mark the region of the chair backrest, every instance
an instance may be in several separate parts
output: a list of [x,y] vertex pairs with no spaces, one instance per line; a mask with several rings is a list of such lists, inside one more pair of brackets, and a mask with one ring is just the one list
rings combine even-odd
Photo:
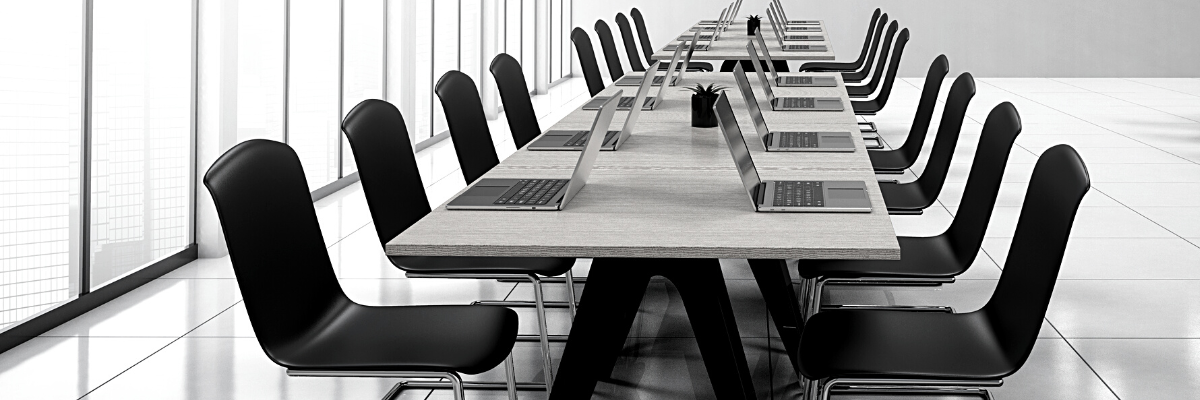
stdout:
[[[885,14],[881,14],[881,9],[876,7],[872,15],[866,35],[863,47],[858,58],[851,64],[855,70],[862,68],[872,50],[872,44],[877,43],[882,32],[882,26],[886,24],[887,18]],[[883,23],[880,22],[881,15],[883,16]]]
[[500,163],[492,139],[477,87],[471,78],[460,71],[453,70],[445,73],[437,83],[435,90],[442,104],[450,134],[465,181],[468,185]]
[[[897,33],[898,27],[898,23],[893,20],[888,29],[887,36],[884,40],[884,48],[879,59],[875,64],[871,75],[871,79],[864,82],[864,84],[873,94],[879,86],[881,82],[885,82],[885,71],[895,70],[895,65],[888,69],[888,65],[893,61],[898,61],[897,55],[902,52],[903,44],[907,42],[908,34],[907,28]],[[895,47],[891,46],[895,41]]]
[[381,244],[386,243],[428,214],[431,210],[404,120],[400,112],[392,104],[381,100],[369,99],[361,102],[350,111],[342,122],[342,129],[352,150],[370,213]]
[[632,71],[644,72],[645,68],[640,61],[640,57],[637,53],[637,47],[636,40],[633,34],[629,21],[623,13],[617,13],[615,17],[616,22],[621,33],[628,60]]
[[[879,51],[886,46],[880,43],[884,38],[884,32],[889,26],[889,17],[887,13],[883,13],[880,17],[878,24],[875,28],[867,56],[863,63],[854,72],[844,72],[843,76],[845,80],[849,80],[860,81],[866,78],[871,69],[875,64]],[[891,32],[886,37],[892,37]]]
[[913,122],[906,140],[897,150],[904,159],[907,165],[912,165],[917,159],[924,144],[940,92],[940,88],[949,69],[948,58],[944,55],[939,55],[929,67]]
[[589,37],[583,29],[577,27],[572,30],[571,38],[580,62],[580,66],[582,71],[591,96],[595,96],[605,88],[599,69],[593,48]]
[[501,53],[494,58],[489,68],[496,82],[504,108],[506,118],[515,144],[519,150],[542,133],[530,97],[530,92],[526,84],[521,66],[516,59],[505,53]]
[[982,310],[987,316],[994,333],[1009,361],[1013,363],[1013,373],[1022,366],[1032,351],[1049,305],[1079,204],[1090,187],[1090,178],[1085,164],[1076,151],[1068,145],[1058,145],[1043,152],[1034,168],[1001,277],[991,298]]
[[[971,100],[975,94],[976,90],[973,78],[970,73],[963,73],[954,82],[948,95],[937,134],[924,170],[921,175],[914,183],[931,202],[938,197],[943,186],[950,167],[967,109]],[[993,121],[990,114],[983,130],[988,131],[988,123],[995,125],[1005,121],[999,118]],[[1019,118],[1013,108],[1012,115],[1018,121],[1015,129],[1020,130]],[[991,152],[993,149],[982,147],[982,135],[979,150]],[[993,110],[992,114],[1011,106],[1006,107],[1002,105]],[[972,174],[977,169],[973,165]],[[982,152],[976,152],[977,157]],[[1001,126],[994,128],[1000,130]]]
[[[882,87],[880,87],[875,99],[876,102],[880,108],[885,106],[889,98],[896,79],[902,58],[903,53],[910,36],[909,30],[906,28],[899,33],[886,75],[882,80]],[[877,80],[873,80],[867,84],[874,89]]]
[[994,108],[985,121],[962,198],[954,219],[944,235],[951,240],[954,251],[962,265],[966,266],[972,263],[981,246],[992,215],[1008,160],[1016,138],[1022,130],[1022,124],[1016,108],[1010,102],[1004,102]]
[[339,285],[326,249],[302,166],[296,154],[288,145],[270,140],[254,139],[238,144],[223,155],[209,168],[203,180],[213,199],[222,228],[239,288],[256,338],[267,355],[278,364],[288,366],[289,350],[324,323],[327,316],[351,304]]
[[635,7],[631,11],[630,16],[633,18],[635,26],[638,32],[641,48],[647,64],[653,64],[652,57],[654,50],[650,41],[643,16],[639,9]]
[[602,20],[597,20],[594,27],[601,45],[611,79],[615,81],[623,76],[624,72],[620,61],[613,36],[607,23]]

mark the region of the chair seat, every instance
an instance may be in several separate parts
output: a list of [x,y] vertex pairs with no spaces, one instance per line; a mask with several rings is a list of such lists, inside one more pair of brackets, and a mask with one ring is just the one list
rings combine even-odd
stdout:
[[799,67],[798,72],[851,72],[857,69],[852,63],[826,62],[809,62],[803,64]]
[[911,211],[916,211],[925,209],[932,205],[935,199],[928,199],[917,183],[902,183],[880,182],[879,186],[888,210]]
[[434,274],[442,273],[447,274],[518,274],[522,275],[535,274],[542,276],[557,276],[566,273],[574,264],[576,260],[572,258],[507,257],[438,257],[416,256],[389,256],[390,261],[398,268],[407,272]]
[[874,170],[879,171],[901,171],[910,167],[913,164],[907,160],[902,152],[898,150],[888,150],[886,151],[873,151],[868,153]]
[[[898,260],[801,260],[798,264],[798,274],[807,279],[823,277],[832,278],[948,278],[963,274],[970,264],[961,261],[946,237],[942,236],[934,237],[898,237],[902,258]],[[973,261],[974,253],[968,258]]]
[[[703,72],[711,72],[714,70],[714,66],[710,63],[692,61],[688,63],[688,72],[694,72],[698,71]],[[670,62],[665,62],[660,64],[659,71],[666,71],[670,69]]]
[[874,92],[870,87],[861,85],[847,85],[846,88],[849,96],[854,97],[864,98],[868,96]]
[[838,378],[880,379],[885,378],[979,380],[1000,379],[1016,371],[1021,361],[1011,361],[998,342],[987,315],[981,311],[963,314],[882,310],[835,310],[817,313],[807,321],[800,342],[800,371],[811,379]]
[[852,100],[851,103],[854,111],[856,115],[873,115],[879,112],[882,108],[876,100]]
[[370,307],[347,302],[346,308],[330,311],[331,316],[283,347],[287,352],[267,350],[268,355],[280,365],[296,370],[413,371],[438,371],[477,374],[489,370],[503,362],[515,342],[518,320],[516,313],[504,307],[482,306],[422,306]]

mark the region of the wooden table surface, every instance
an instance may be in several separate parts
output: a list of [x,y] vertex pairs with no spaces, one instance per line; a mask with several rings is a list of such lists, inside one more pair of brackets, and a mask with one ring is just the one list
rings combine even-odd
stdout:
[[[752,125],[748,111],[731,73],[688,73],[680,86],[663,88],[664,101],[655,111],[643,111],[631,138],[617,152],[601,152],[587,184],[563,211],[478,211],[446,210],[444,204],[386,245],[388,255],[693,258],[790,259],[900,259],[897,240],[839,74],[837,88],[776,88],[776,95],[839,96],[847,106],[844,112],[772,112],[755,75],[749,77],[772,130],[838,130],[854,132],[856,151],[852,153],[766,153]],[[690,94],[683,86],[714,83],[732,88],[727,92],[762,180],[865,180],[873,205],[872,213],[756,213],[737,173],[730,152],[718,128],[690,128]],[[569,179],[579,152],[529,151],[522,148],[489,172],[483,178]],[[589,129],[596,112],[577,109],[550,129]],[[609,129],[618,130],[629,112],[618,111]],[[623,89],[628,97],[634,94],[636,87],[609,87],[601,95]]]
[[[755,38],[746,34],[747,24],[746,20],[735,21],[717,40],[711,42],[710,48],[705,51],[697,51],[693,53],[692,60],[749,60],[749,55],[746,50],[746,42]],[[764,15],[760,28],[774,60],[834,60],[835,56],[828,32],[822,20],[820,32],[789,32],[788,35],[817,35],[824,36],[825,41],[787,41],[786,44],[809,45],[826,45],[826,52],[811,52],[783,51],[777,39],[770,23]],[[652,55],[652,60],[660,60],[669,61],[674,54],[673,50],[668,51],[665,46]],[[684,35],[691,37],[695,31],[686,31],[673,38],[669,44],[678,43],[678,39]],[[711,27],[711,25],[696,25],[691,28],[702,27]],[[701,40],[701,44],[709,42]]]

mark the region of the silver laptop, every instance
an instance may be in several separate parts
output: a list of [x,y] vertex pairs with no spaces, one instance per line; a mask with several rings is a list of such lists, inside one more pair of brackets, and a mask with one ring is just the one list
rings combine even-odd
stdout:
[[[821,35],[799,34],[787,34],[787,32],[801,31],[806,32],[818,32],[821,30],[819,26],[801,26],[789,27],[782,23],[783,19],[775,10],[773,3],[766,11],[769,19],[773,19],[778,26],[774,28],[783,28],[784,36],[781,38],[785,41],[824,41],[825,37]],[[779,34],[778,30],[775,34]]]
[[724,135],[738,172],[753,205],[758,212],[871,212],[871,204],[864,181],[762,181],[758,174],[747,145],[729,104],[727,95],[722,93],[718,99],[715,108],[719,125]]
[[780,22],[781,24],[790,25],[819,25],[821,21],[813,20],[791,20],[787,19],[786,15],[783,10],[782,3],[778,0],[772,0],[772,4],[776,9],[781,17]]
[[769,22],[772,26],[776,37],[780,46],[783,51],[810,52],[825,52],[829,48],[825,45],[804,45],[788,44],[784,43],[783,37],[780,33],[782,30],[780,25],[778,25],[771,12],[767,12],[767,17]]
[[[761,84],[774,111],[844,111],[844,106],[841,99],[836,97],[776,97],[762,68],[756,68],[756,72],[760,79]],[[758,62],[756,52],[752,41],[748,41],[747,50],[755,61]],[[741,62],[734,66],[734,73],[744,75],[745,71],[741,67]],[[749,90],[749,86],[741,86],[743,80],[739,80],[740,89],[744,91]]]
[[[727,7],[726,10],[730,11],[730,15],[736,15],[740,8],[741,0],[731,3],[730,7]],[[701,25],[720,25],[725,21],[724,16],[719,20],[702,20],[698,23]]]
[[[662,102],[664,85],[659,85],[655,96],[645,98],[640,101],[642,110],[648,111],[653,110]],[[682,48],[676,49],[669,68],[664,78],[663,82],[672,82],[677,68]],[[606,102],[609,96],[595,96],[582,107],[583,110],[597,110]],[[631,96],[621,97],[618,103],[618,110],[631,110],[637,99]],[[657,70],[655,67],[647,70],[644,74],[643,80],[648,76],[654,74]]]
[[[638,74],[629,73],[616,80],[613,84],[617,86],[640,86],[644,77]],[[652,77],[652,86],[661,86],[665,80],[665,76],[652,76],[655,74],[650,74]],[[655,62],[653,67],[646,70],[657,72],[660,62]],[[680,78],[678,77],[672,80],[671,84],[673,87]],[[678,60],[673,58],[670,65],[674,65]],[[679,57],[681,52],[676,51],[674,57]]]
[[616,101],[619,95],[607,100],[597,115],[590,132],[590,138],[586,142],[570,179],[481,179],[446,205],[447,210],[522,210],[555,211],[562,210],[585,185],[600,149],[600,144],[616,110]]
[[[527,149],[533,151],[551,150],[556,151],[573,151],[583,150],[585,144],[590,138],[590,131],[584,130],[552,130],[547,132],[539,138],[528,145]],[[607,131],[601,145],[600,150],[615,151],[630,137],[640,114],[642,108],[633,108],[626,119],[622,129],[618,131]],[[639,86],[634,104],[644,101],[652,85],[643,84]],[[661,62],[656,62],[645,73],[642,82],[648,82],[648,77],[654,74]]]
[[800,152],[855,152],[855,146],[850,132],[817,131],[809,132],[791,132],[771,131],[767,125],[764,117],[748,80],[744,74],[734,74],[748,108],[754,126],[767,151]]
[[[777,72],[774,66],[772,57],[769,53],[769,49],[760,31],[756,31],[755,38],[757,42],[757,46],[763,53],[765,63],[773,84],[778,87],[837,87],[837,79],[831,76],[780,76]],[[762,65],[755,52],[751,52],[751,57],[757,65]]]

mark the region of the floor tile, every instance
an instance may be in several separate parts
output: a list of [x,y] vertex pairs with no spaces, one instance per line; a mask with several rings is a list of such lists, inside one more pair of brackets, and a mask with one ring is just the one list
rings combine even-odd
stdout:
[[1200,381],[1194,378],[1200,374],[1200,340],[1194,339],[1071,339],[1070,343],[1121,399],[1131,400],[1148,399],[1160,400],[1200,398]]
[[[694,339],[687,338],[628,339],[611,376],[597,385],[594,398],[634,399],[642,398],[717,399],[712,391],[711,381]],[[767,338],[744,338],[742,342],[750,372],[759,399],[771,399],[771,369],[778,359],[777,353],[771,353]]]
[[[255,338],[182,338],[88,395],[85,399],[127,399],[140,398],[197,400],[208,399],[304,398],[370,399],[381,398],[400,379],[288,377],[284,368],[273,363],[265,354]],[[404,391],[402,399],[423,399],[428,391]]]
[[1127,206],[1136,208],[1140,207],[1200,207],[1200,183],[1116,183],[1105,182],[1094,184],[1094,189],[1102,192],[1113,199]]
[[1093,183],[1126,182],[1145,182],[1168,183],[1176,182],[1185,183],[1200,183],[1200,165],[1194,164],[1088,164],[1088,170]]
[[1200,280],[1061,280],[1057,282],[1047,316],[1064,338],[1200,338]]
[[164,279],[150,282],[47,332],[41,336],[138,337],[179,337],[238,302],[241,297],[234,279]]
[[1087,165],[1096,164],[1195,164],[1186,159],[1158,149],[1148,148],[1080,148],[1076,149]]
[[[1122,238],[1139,237],[1176,237],[1175,235],[1130,209],[1123,207],[1080,207],[1077,212],[1071,234],[1071,238],[1084,237]],[[1020,207],[996,207],[994,211],[987,230],[986,237],[1012,237],[1015,231],[1020,212]],[[955,207],[951,208],[952,212],[956,211]]]
[[76,399],[93,390],[170,343],[174,338],[98,338],[76,337],[41,337],[32,339],[0,355],[0,392],[7,399]]
[[[1175,238],[1094,238],[1072,237],[1068,242],[1058,279],[1200,279],[1200,249],[1183,239]],[[1008,255],[1011,244],[1011,238],[986,238],[983,244],[984,249],[1002,266]]]
[[202,258],[195,260],[160,277],[160,279],[234,279],[235,277],[231,262],[228,256],[217,258]]
[[1195,206],[1189,207],[1157,207],[1135,206],[1134,209],[1151,220],[1161,225],[1172,232],[1183,237],[1200,237],[1200,203],[1191,203]]
[[1052,400],[1057,399],[1076,399],[1080,400],[1103,399],[1117,399],[1104,383],[1063,339],[1038,339],[1028,360],[1015,374],[1004,379],[1004,385],[991,391],[997,400],[1038,399]]
[[[995,205],[1002,207],[1018,207],[1023,204],[1028,184],[1023,182],[1002,183],[998,193]],[[966,186],[966,182],[949,182],[944,185],[941,193],[938,198],[939,202],[947,207],[959,208]],[[1085,196],[1080,207],[1118,207],[1122,205],[1098,190],[1091,190]]]

